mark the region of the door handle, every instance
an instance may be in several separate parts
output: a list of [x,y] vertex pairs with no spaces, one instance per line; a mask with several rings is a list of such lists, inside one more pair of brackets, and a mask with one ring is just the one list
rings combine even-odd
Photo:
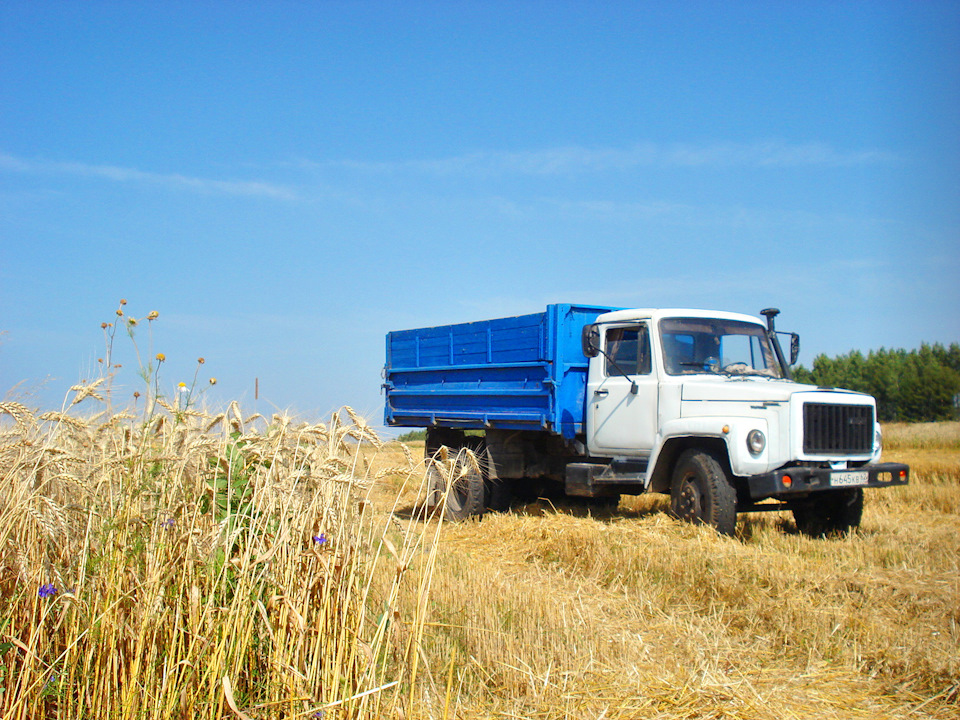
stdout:
[[597,389],[599,390],[595,390],[594,395],[596,397],[606,397],[609,393],[609,391],[605,389]]

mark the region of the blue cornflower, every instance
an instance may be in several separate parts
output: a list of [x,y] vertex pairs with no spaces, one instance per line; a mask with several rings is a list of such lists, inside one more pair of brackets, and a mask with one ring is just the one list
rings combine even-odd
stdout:
[[327,539],[324,532],[319,535],[316,535],[312,538],[314,542],[321,545],[327,542]]
[[57,588],[52,584],[49,583],[41,585],[41,586],[38,592],[39,597],[43,598],[47,598],[53,596],[57,592]]
[[165,529],[172,529],[175,523],[175,518],[169,518],[160,524]]

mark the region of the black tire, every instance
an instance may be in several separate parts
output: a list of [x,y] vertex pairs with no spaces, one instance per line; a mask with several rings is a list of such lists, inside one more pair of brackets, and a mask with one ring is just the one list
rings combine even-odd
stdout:
[[862,517],[864,496],[862,488],[847,489],[818,493],[795,503],[792,508],[794,518],[797,528],[801,533],[814,537],[846,534],[859,527]]
[[671,487],[671,511],[674,516],[685,521],[713,526],[720,534],[733,535],[736,527],[736,494],[719,459],[709,451],[697,449],[689,449],[682,454],[675,465]]
[[[440,506],[444,506],[444,518],[448,521],[458,522],[473,516],[481,516],[486,509],[485,474],[485,450],[482,441],[465,443],[466,447],[458,449],[450,449],[450,453],[457,452],[453,465],[449,470],[436,462],[428,461],[428,487],[427,508],[431,511]],[[447,494],[447,474],[454,483]],[[448,497],[444,505],[444,494]]]
[[440,458],[427,458],[426,463],[426,500],[424,506],[424,514],[425,518],[432,516],[438,507],[442,504],[443,494],[445,487],[445,482],[443,478],[443,471]]

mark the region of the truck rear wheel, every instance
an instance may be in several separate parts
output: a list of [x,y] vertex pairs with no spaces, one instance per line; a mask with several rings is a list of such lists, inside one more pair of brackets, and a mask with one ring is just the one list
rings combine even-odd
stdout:
[[863,488],[842,489],[815,494],[793,505],[792,510],[797,528],[801,533],[815,537],[820,537],[831,534],[846,534],[860,525],[863,508]]
[[729,481],[720,461],[709,451],[694,448],[685,451],[680,457],[674,469],[671,487],[671,511],[674,516],[685,521],[713,526],[720,534],[734,535],[736,523],[736,491]]
[[[430,463],[428,469],[428,508],[432,509],[444,502],[444,495],[447,494],[444,510],[444,518],[449,521],[461,521],[473,516],[482,515],[485,509],[485,451],[481,443],[467,443],[459,451],[451,467],[444,467],[435,463]],[[453,483],[447,493],[447,483]]]

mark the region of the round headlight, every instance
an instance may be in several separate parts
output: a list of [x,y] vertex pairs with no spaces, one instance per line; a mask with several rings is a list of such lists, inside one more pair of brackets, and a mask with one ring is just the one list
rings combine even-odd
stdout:
[[760,430],[754,429],[749,432],[747,436],[747,447],[750,452],[755,455],[759,455],[765,447],[765,436]]

